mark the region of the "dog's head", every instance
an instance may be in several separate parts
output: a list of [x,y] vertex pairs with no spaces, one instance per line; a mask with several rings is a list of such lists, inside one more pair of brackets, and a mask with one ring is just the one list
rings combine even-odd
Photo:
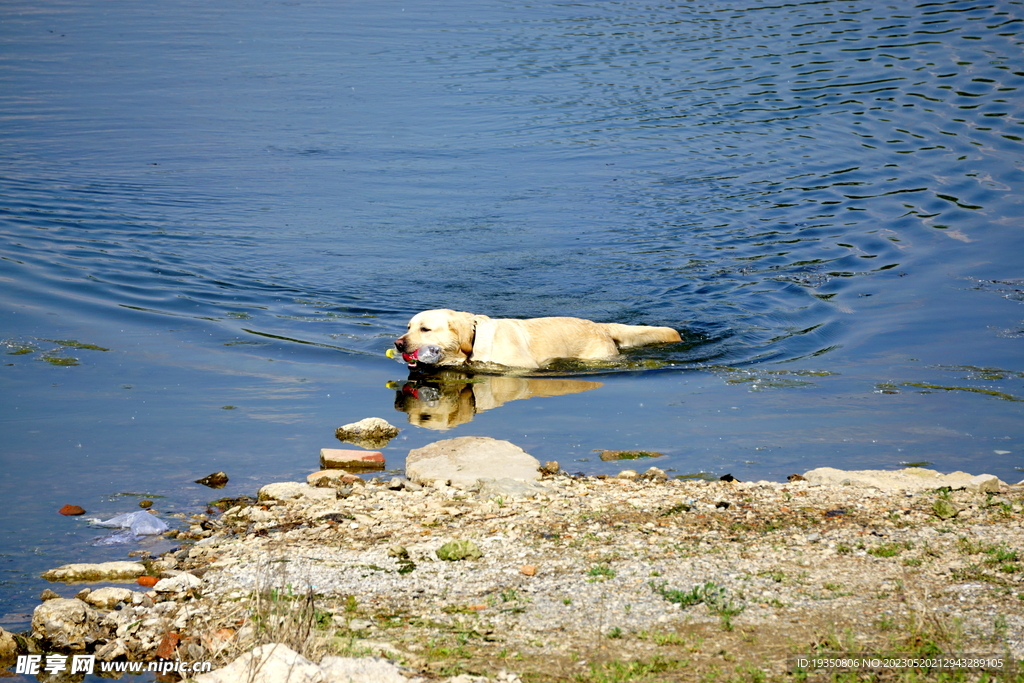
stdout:
[[395,341],[395,346],[408,366],[415,370],[427,366],[459,365],[465,362],[472,351],[476,318],[473,314],[446,309],[435,309],[418,313],[411,319],[407,327],[407,332]]

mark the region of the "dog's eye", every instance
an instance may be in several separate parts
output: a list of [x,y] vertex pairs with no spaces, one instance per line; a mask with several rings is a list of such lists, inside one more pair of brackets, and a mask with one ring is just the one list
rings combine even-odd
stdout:
[[420,330],[422,332],[428,332],[430,331],[429,328],[425,327],[421,327]]

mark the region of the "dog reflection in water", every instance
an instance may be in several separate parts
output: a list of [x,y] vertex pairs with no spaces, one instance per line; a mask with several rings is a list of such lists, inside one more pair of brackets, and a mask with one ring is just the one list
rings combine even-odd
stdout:
[[408,421],[417,426],[438,430],[445,430],[471,421],[476,414],[502,405],[510,401],[535,397],[548,397],[578,393],[601,387],[601,382],[570,379],[508,376],[472,376],[462,372],[448,371],[404,382],[391,382],[388,386],[396,390],[395,409],[408,414]]

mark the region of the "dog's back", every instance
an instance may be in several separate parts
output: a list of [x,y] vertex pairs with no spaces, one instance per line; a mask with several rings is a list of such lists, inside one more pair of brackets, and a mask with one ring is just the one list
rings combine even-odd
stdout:
[[620,349],[662,343],[672,343],[681,341],[681,336],[676,330],[666,327],[627,325],[615,323],[603,323],[602,326]]

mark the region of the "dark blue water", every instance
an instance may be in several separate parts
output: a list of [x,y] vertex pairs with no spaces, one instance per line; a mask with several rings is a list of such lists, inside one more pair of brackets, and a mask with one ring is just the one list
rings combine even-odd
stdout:
[[[933,2],[889,7],[860,2],[522,3],[238,2],[10,1],[0,6],[0,338],[7,354],[0,356],[0,626],[22,629],[42,587],[38,572],[65,562],[122,558],[127,549],[90,546],[99,531],[54,511],[75,502],[99,518],[134,509],[136,492],[154,496],[161,512],[193,514],[219,495],[251,494],[263,482],[304,477],[339,425],[375,414],[405,428],[385,451],[390,468],[401,469],[407,449],[450,435],[504,437],[573,471],[616,472],[592,450],[642,448],[667,454],[657,464],[677,472],[774,479],[818,466],[895,468],[912,461],[1020,480],[1024,462],[1024,70],[1021,2]],[[511,401],[476,414],[431,414],[433,430],[409,422],[400,407],[420,416],[386,384],[406,380],[403,368],[382,355],[413,312],[441,306],[505,317],[560,315],[677,327],[684,344],[631,353],[621,366],[598,373],[564,369],[558,376],[603,383],[598,389]],[[227,470],[232,482],[220,493],[190,482],[215,470]]]

